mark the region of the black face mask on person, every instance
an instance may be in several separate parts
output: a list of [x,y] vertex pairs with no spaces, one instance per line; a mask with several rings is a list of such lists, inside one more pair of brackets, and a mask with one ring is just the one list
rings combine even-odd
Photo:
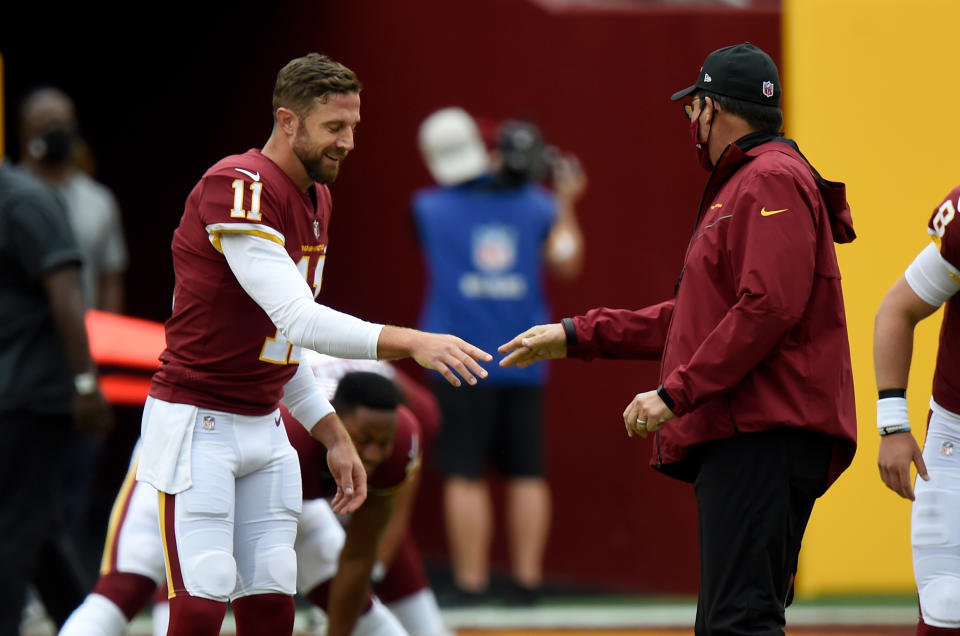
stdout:
[[47,166],[60,166],[70,163],[77,141],[77,134],[71,127],[59,127],[35,136],[28,141],[27,150],[32,159]]

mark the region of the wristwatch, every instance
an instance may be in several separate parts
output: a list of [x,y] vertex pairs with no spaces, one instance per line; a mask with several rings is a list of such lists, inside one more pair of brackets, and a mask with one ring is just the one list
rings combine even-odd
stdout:
[[93,372],[88,371],[75,375],[73,379],[75,392],[79,395],[84,396],[90,395],[96,392],[98,388],[97,375]]

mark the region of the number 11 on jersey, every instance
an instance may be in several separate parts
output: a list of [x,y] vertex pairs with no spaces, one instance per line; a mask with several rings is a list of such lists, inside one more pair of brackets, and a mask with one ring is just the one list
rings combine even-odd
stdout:
[[234,190],[234,200],[233,207],[230,211],[231,218],[242,218],[252,221],[261,221],[260,204],[263,183],[258,181],[250,183],[249,188],[251,192],[251,206],[249,212],[243,209],[245,191],[244,186],[247,182],[241,179],[237,179],[232,182],[232,186]]

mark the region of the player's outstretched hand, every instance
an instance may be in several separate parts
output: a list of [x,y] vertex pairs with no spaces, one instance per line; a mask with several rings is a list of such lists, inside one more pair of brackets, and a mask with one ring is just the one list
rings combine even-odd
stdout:
[[472,385],[477,384],[477,376],[484,379],[489,374],[477,361],[489,362],[493,359],[490,354],[453,335],[419,332],[411,347],[411,357],[424,368],[436,370],[453,386],[462,386],[458,375]]
[[451,385],[460,387],[462,378],[472,385],[477,384],[477,377],[484,378],[489,374],[479,363],[492,361],[492,355],[453,335],[425,332],[413,329],[389,326],[382,329],[378,345],[378,358],[383,359],[410,357],[425,368],[438,371]]
[[333,511],[338,514],[350,514],[362,505],[367,495],[367,476],[353,442],[336,413],[330,413],[319,421],[311,430],[311,436],[327,448],[327,462],[330,472],[337,484],[337,492],[331,504]]
[[926,481],[930,481],[920,447],[911,433],[907,432],[894,433],[881,437],[880,447],[878,457],[878,466],[881,478],[886,486],[904,498],[913,501],[915,497],[910,476],[910,468],[911,462],[916,465],[919,476]]
[[531,327],[498,348],[498,352],[508,354],[498,363],[502,367],[516,366],[523,369],[540,360],[565,358],[567,353],[566,335],[562,323],[554,323]]

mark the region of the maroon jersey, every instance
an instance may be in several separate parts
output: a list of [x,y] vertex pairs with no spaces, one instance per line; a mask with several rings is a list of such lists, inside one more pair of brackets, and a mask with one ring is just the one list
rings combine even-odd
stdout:
[[255,148],[241,155],[226,157],[208,170],[189,195],[179,227],[175,231],[172,246],[175,280],[173,313],[165,324],[166,348],[160,356],[161,366],[154,376],[149,394],[159,399],[246,415],[264,415],[274,410],[299,361],[299,349],[286,341],[264,311],[241,288],[220,250],[220,236],[225,233],[247,233],[281,243],[317,295],[326,251],[331,200],[327,186],[315,185],[316,204],[279,167]]
[[[401,486],[418,469],[421,454],[420,427],[414,415],[407,407],[400,405],[397,411],[397,427],[390,456],[378,466],[367,476],[368,490],[372,493],[387,493]],[[337,488],[326,461],[326,448],[311,437],[304,427],[281,405],[281,411],[289,439],[299,455],[304,500],[334,497]]]
[[[938,353],[933,385],[933,399],[942,407],[954,413],[960,413],[960,294],[955,294],[946,302],[941,326]],[[928,226],[928,230],[942,257],[951,266],[950,275],[957,280],[960,269],[960,222],[952,223],[960,206],[960,185],[950,192],[940,205],[933,211]]]

